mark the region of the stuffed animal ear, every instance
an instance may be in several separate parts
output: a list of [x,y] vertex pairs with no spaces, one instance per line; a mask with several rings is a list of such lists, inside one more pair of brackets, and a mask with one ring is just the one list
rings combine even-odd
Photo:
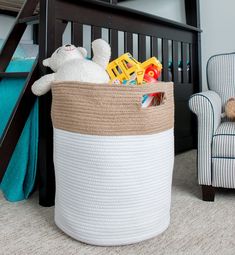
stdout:
[[84,58],[88,57],[87,56],[87,50],[86,49],[82,47],[78,47],[79,52],[80,51]]
[[48,67],[50,66],[49,59],[51,58],[46,58],[48,59],[43,60],[43,66]]

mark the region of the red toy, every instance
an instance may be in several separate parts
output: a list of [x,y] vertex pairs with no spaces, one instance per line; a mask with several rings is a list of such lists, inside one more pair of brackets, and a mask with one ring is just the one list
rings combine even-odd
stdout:
[[155,83],[157,80],[156,79],[145,72],[144,77],[144,81],[147,83]]
[[151,66],[147,67],[147,68],[145,72],[145,74],[146,74],[152,77],[156,80],[159,79],[157,78],[161,75],[161,71],[160,73],[154,66]]

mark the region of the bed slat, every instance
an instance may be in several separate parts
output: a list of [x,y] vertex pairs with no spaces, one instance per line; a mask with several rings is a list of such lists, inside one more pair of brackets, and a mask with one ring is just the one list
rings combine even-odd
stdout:
[[189,83],[191,83],[193,78],[193,61],[192,52],[193,48],[192,50],[192,44],[189,44],[189,59],[190,63],[189,61],[190,68],[189,73]]
[[75,22],[72,22],[71,28],[72,32],[71,40],[72,44],[76,45],[77,46],[83,46],[83,25],[79,23]]
[[56,48],[60,47],[63,43],[63,34],[68,23],[67,22],[59,21],[61,20],[56,20],[55,25],[55,48]]
[[133,34],[128,32],[125,32],[124,35],[124,52],[130,52],[128,53],[133,54]]
[[158,58],[158,46],[159,48],[158,43],[158,39],[155,37],[151,37],[151,56],[154,56]]
[[183,79],[183,83],[187,83],[188,82],[187,79],[187,44],[185,43],[181,43],[182,61],[182,69]]
[[178,43],[177,41],[173,41],[172,46],[172,58],[173,62],[172,65],[173,70],[172,71],[173,78],[172,80],[176,83],[178,83],[179,79],[178,74],[178,58],[179,60],[178,51]]
[[96,26],[92,26],[91,29],[91,37],[92,41],[102,37],[102,33],[101,28]]
[[162,39],[162,56],[163,72],[163,81],[167,81],[169,80],[168,69],[168,65],[169,53],[168,40],[166,39]]
[[141,63],[142,62],[146,60],[146,37],[143,35],[139,34],[138,37],[138,59]]
[[110,44],[112,51],[111,56],[111,60],[112,60],[118,57],[118,30],[112,29],[110,29],[109,32]]

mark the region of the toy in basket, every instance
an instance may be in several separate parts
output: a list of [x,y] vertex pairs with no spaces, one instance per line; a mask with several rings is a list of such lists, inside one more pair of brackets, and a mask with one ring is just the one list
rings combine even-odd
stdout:
[[142,63],[139,62],[135,59],[133,57],[130,53],[125,53],[118,58],[109,63],[107,69],[106,69],[110,77],[112,85],[113,84],[136,84],[140,85],[144,83],[149,83],[156,82],[161,73],[162,67],[161,63],[158,61],[156,57],[153,57],[149,59]]
[[162,92],[155,92],[157,93],[146,94],[142,96],[142,108],[146,108],[152,106],[156,106],[161,104],[164,103],[165,99],[165,94]]
[[[114,60],[108,64],[107,71],[109,75],[111,80],[111,84],[135,85],[137,84],[140,85],[148,83],[155,83],[161,74],[162,68],[162,64],[158,61],[156,57],[151,58],[142,63],[138,62],[130,53],[125,53],[118,58]],[[144,95],[142,98],[142,108],[159,105],[163,102],[164,98],[164,94],[160,92],[154,94]]]

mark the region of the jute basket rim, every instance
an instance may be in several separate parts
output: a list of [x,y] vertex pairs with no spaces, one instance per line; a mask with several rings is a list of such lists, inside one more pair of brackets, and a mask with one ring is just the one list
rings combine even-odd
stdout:
[[167,82],[158,81],[153,83],[149,83],[140,85],[128,85],[118,84],[100,83],[91,83],[87,82],[71,81],[53,81],[52,83],[52,87],[57,86],[62,86],[64,87],[66,83],[66,86],[80,85],[82,86],[86,85],[98,87],[100,86],[103,87],[108,87],[106,86],[118,88],[122,90],[124,90],[127,88],[139,88],[140,90],[142,89],[144,90],[150,88],[155,88],[157,84],[158,85],[166,85],[166,84],[174,86],[172,85],[175,83],[171,82]]
[[[174,109],[173,82],[159,82],[150,84],[138,85],[130,85],[126,86],[122,85],[98,84],[70,81],[61,81],[59,82],[54,82],[52,86],[52,119],[54,127],[62,130],[84,134],[109,136],[126,135],[138,135],[155,134],[173,128],[174,124]],[[155,106],[145,109],[141,107],[142,96],[156,92],[161,92],[165,93],[165,99],[162,105]]]

